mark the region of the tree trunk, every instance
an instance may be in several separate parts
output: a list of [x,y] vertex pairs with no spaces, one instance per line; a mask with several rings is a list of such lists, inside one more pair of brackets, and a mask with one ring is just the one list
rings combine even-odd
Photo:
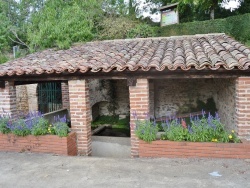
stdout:
[[133,0],[129,0],[129,15],[132,17],[136,17],[135,8],[133,5]]
[[213,20],[214,20],[215,16],[215,11],[213,7],[210,11],[210,19]]

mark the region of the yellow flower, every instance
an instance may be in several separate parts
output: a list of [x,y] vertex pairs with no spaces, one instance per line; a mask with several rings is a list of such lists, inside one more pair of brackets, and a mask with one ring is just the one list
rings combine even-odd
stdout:
[[230,132],[234,133],[236,131],[233,130]]
[[227,136],[230,138],[228,139],[232,139],[232,135]]
[[213,140],[216,142],[219,140],[215,139]]
[[52,127],[52,125],[49,125],[49,127]]
[[212,142],[217,142],[217,140],[218,139],[214,138],[213,137]]

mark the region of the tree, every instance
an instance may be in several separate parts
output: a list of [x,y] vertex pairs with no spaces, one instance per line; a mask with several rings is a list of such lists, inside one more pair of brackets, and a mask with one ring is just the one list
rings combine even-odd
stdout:
[[215,9],[222,3],[227,3],[231,0],[183,0],[184,2],[188,2],[192,1],[195,5],[197,5],[202,9],[200,10],[209,11],[210,17],[210,19],[214,19],[215,17]]
[[31,22],[28,26],[27,36],[30,47],[34,50],[48,48],[50,47],[67,48],[74,42],[89,41],[93,39],[95,35],[95,21],[100,18],[103,13],[101,5],[101,1],[97,0],[88,1],[76,0],[68,0],[70,1],[60,0],[55,1],[53,0],[47,0],[43,8],[39,11],[32,15]]
[[240,7],[235,11],[239,14],[243,14],[248,13],[250,12],[250,0],[240,0]]

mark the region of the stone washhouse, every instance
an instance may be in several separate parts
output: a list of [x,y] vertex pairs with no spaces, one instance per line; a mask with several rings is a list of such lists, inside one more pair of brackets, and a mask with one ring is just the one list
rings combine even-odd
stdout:
[[[85,44],[72,46],[69,50],[50,49],[35,53],[0,65],[0,104],[1,114],[5,113],[15,117],[19,109],[37,110],[35,84],[46,82],[61,82],[62,91],[62,108],[67,108],[70,115],[71,125],[71,130],[77,133],[77,149],[79,155],[91,155],[91,122],[97,115],[109,115],[107,108],[110,98],[108,89],[102,88],[102,80],[112,81],[116,85],[117,103],[116,114],[130,115],[131,139],[131,157],[139,157],[140,142],[134,133],[135,125],[135,120],[132,115],[135,111],[139,119],[145,119],[145,114],[150,113],[150,115],[158,118],[175,114],[189,112],[190,108],[197,106],[197,100],[205,102],[212,97],[220,116],[227,129],[234,129],[241,138],[250,139],[250,49],[225,34],[207,34],[205,35],[136,39],[90,42]],[[22,93],[26,89],[30,91],[23,97]]]

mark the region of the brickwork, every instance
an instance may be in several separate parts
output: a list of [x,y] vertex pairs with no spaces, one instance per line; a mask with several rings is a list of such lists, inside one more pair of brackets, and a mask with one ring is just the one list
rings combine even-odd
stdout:
[[61,84],[62,98],[62,107],[68,109],[68,110],[70,109],[69,100],[69,91],[68,82],[62,82]]
[[132,114],[136,112],[138,120],[142,120],[145,119],[145,114],[149,112],[149,83],[147,79],[137,79],[137,83],[136,86],[129,86],[129,90],[130,108],[130,118],[131,138],[131,157],[138,157],[139,155],[139,141],[135,134],[135,120]]
[[150,105],[149,103],[150,107],[149,107],[150,109],[150,115],[151,117],[155,117],[155,96],[154,85],[155,87],[154,81],[151,81],[149,84],[149,99],[150,103],[149,101]]
[[16,101],[16,87],[14,86],[14,82],[10,82],[6,81],[5,84],[5,88],[0,88],[0,114],[5,115],[10,115],[10,116],[15,118],[17,114]]
[[240,77],[236,79],[236,123],[238,130],[237,129],[238,134],[240,137],[244,137],[250,139],[250,77]]
[[26,151],[40,153],[50,153],[62,155],[73,155],[71,156],[77,155],[76,140],[76,133],[71,133],[66,137],[61,137],[54,135],[33,136],[31,135],[23,137],[16,136],[12,134],[6,134],[8,135],[2,134],[0,132],[0,151],[7,151],[24,152]]
[[151,143],[147,143],[143,141],[140,141],[139,154],[140,157],[159,157],[176,158],[180,158],[184,157],[185,158],[195,157],[200,158],[198,157],[211,158],[231,158],[250,159],[250,142],[236,143],[214,143],[192,142],[182,142],[168,141],[158,140]]
[[71,130],[77,133],[77,142],[78,154],[81,155],[91,155],[91,118],[89,92],[89,85],[88,80],[71,80],[68,82],[69,88],[70,110],[71,118]]

